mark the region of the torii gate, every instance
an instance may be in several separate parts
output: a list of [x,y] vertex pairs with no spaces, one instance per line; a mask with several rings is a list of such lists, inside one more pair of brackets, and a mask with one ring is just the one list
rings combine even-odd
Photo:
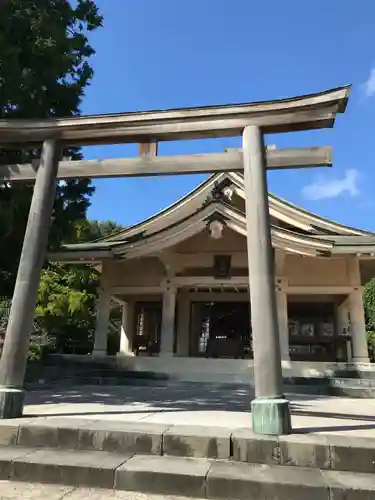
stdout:
[[[38,147],[43,143],[40,164],[0,166],[0,180],[19,182],[36,180],[23,245],[0,367],[0,418],[14,418],[22,415],[24,395],[23,389],[29,343],[38,287],[46,249],[50,219],[54,200],[56,179],[161,175],[244,170],[246,203],[248,262],[254,357],[255,399],[251,402],[253,431],[260,434],[280,435],[291,433],[289,405],[283,394],[278,325],[276,312],[274,263],[271,243],[266,169],[296,168],[302,166],[332,166],[331,148],[323,147],[302,149],[265,150],[263,134],[333,127],[336,114],[345,111],[350,88],[347,86],[319,93],[278,100],[242,104],[91,116],[26,120],[0,120],[0,147]],[[243,136],[243,150],[215,154],[156,157],[157,141],[237,136]],[[62,146],[75,146],[139,142],[141,157],[98,161],[60,161]]]

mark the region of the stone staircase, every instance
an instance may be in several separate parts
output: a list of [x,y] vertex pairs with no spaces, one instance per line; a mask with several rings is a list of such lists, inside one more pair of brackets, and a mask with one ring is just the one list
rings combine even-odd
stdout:
[[298,377],[284,379],[284,387],[286,393],[299,392],[305,394],[316,394],[357,398],[375,398],[375,370],[355,370],[349,369],[344,371],[339,371],[326,377],[318,378],[313,377],[309,378]]
[[73,418],[52,418],[2,421],[0,425],[0,479],[59,484],[80,487],[103,488],[169,495],[184,495],[197,498],[263,500],[375,500],[375,439],[360,439],[335,435],[304,434],[278,437],[255,436],[249,429],[236,429],[195,426],[171,426],[159,424],[85,420]]
[[165,385],[169,379],[168,375],[151,371],[140,371],[125,369],[118,366],[115,359],[108,358],[103,360],[88,357],[85,361],[77,359],[56,355],[50,355],[45,357],[42,363],[29,363],[26,374],[26,387],[30,389],[51,387],[56,385],[68,387],[72,386],[93,385],[105,386],[128,385]]
[[[69,387],[74,386],[124,386],[128,385],[135,386],[146,386],[150,385],[163,386],[177,382],[172,377],[165,373],[150,371],[141,371],[126,369],[118,365],[115,358],[97,359],[87,356],[85,360],[72,358],[56,355],[49,355],[40,363],[29,363],[26,375],[26,388],[31,389],[59,386]],[[288,394],[303,394],[326,395],[361,398],[370,398],[375,397],[375,371],[361,371],[347,370],[324,377],[284,377],[284,392]],[[206,383],[208,388],[214,384]],[[248,384],[241,384],[247,389]]]
[[375,371],[369,370],[364,371],[356,370],[350,370],[343,372],[339,372],[335,374],[335,377],[330,380],[330,394],[336,396],[346,396],[356,398],[375,398]]
[[[128,385],[135,386],[165,386],[177,382],[174,378],[165,373],[144,370],[140,371],[127,369],[118,365],[115,358],[97,359],[87,356],[83,359],[54,355],[47,355],[42,363],[29,363],[26,375],[26,389],[33,389],[60,386],[68,387],[75,386],[124,386]],[[360,398],[375,398],[375,371],[369,370],[357,370],[350,369],[338,372],[325,377],[284,377],[284,393],[289,394],[303,394],[326,395]],[[239,387],[243,385],[246,389],[250,384],[235,384]],[[207,387],[218,384],[206,382]]]

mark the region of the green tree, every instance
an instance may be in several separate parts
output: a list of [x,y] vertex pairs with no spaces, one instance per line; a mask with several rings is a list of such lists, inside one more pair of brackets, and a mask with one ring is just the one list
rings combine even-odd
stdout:
[[125,228],[113,221],[101,221],[84,219],[80,221],[76,224],[76,233],[75,242],[79,243],[88,242],[94,241],[102,238],[107,237],[114,233],[121,231]]
[[[95,52],[88,40],[88,33],[101,26],[102,19],[94,0],[77,0],[73,5],[67,0],[1,0],[0,8],[0,119],[73,116],[78,114],[84,91],[94,74],[88,60]],[[14,284],[32,193],[32,186],[27,184],[19,185],[4,183],[0,189],[0,295],[11,296]],[[93,189],[90,180],[84,179],[58,183],[57,187],[50,238],[52,248],[64,242],[71,241],[75,233],[75,221],[84,219]],[[24,163],[40,156],[40,149],[0,149],[0,164]],[[66,149],[64,155],[79,159],[80,154],[78,149]]]
[[366,323],[368,330],[375,330],[375,277],[365,285],[364,290],[364,307],[365,311]]
[[95,322],[95,306],[97,295],[97,288],[99,284],[99,275],[95,270],[85,266],[64,266],[56,264],[51,265],[42,272],[36,311],[36,321],[39,332],[44,332],[49,338],[49,346],[56,352],[83,354],[91,351]]
[[[91,352],[96,321],[95,305],[97,298],[97,289],[99,285],[99,274],[93,267],[82,265],[67,265],[51,264],[42,273],[38,297],[36,313],[36,322],[38,333],[36,341],[32,342],[32,352],[36,351],[36,355],[41,355],[40,342],[55,352],[66,353],[85,354]],[[123,228],[112,221],[101,222],[84,219],[78,222],[75,227],[76,233],[73,243],[81,243],[91,241],[106,236]],[[121,318],[121,311],[115,305],[112,309],[112,319],[108,345],[109,351],[114,354],[117,350],[119,339],[119,322]]]

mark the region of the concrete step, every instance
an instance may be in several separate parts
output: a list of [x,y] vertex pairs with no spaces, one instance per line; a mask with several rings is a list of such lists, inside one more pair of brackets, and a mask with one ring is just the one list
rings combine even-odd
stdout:
[[0,448],[0,479],[76,486],[81,487],[102,488],[168,495],[180,495],[202,498],[261,500],[330,500],[334,499],[367,500],[375,499],[375,476],[371,474],[355,474],[348,472],[327,471],[315,469],[230,462],[231,461],[189,458],[117,454],[99,451],[57,450],[18,448]]
[[171,378],[166,374],[149,371],[128,370],[114,366],[102,366],[95,363],[92,364],[86,363],[81,365],[73,366],[68,365],[64,366],[43,366],[33,365],[29,366],[26,375],[26,384],[28,387],[34,384],[42,384],[50,386],[57,385],[107,385],[148,385],[152,384],[159,385],[164,383]]
[[375,379],[369,378],[356,378],[342,377],[340,378],[336,377],[329,380],[329,385],[332,387],[354,387],[363,389],[364,388],[371,388],[375,389]]
[[329,380],[329,394],[336,396],[347,396],[357,398],[375,398],[375,379],[371,378],[360,378],[340,377],[336,377]]
[[342,375],[344,376],[338,377],[312,378],[308,379],[303,378],[287,379],[284,385],[284,391],[288,393],[327,395],[360,398],[371,398],[375,397],[375,378],[355,377],[351,377]]
[[316,385],[310,384],[306,385],[298,384],[283,384],[283,390],[285,394],[295,394],[328,395],[330,394],[330,388],[328,384],[325,385],[321,384]]
[[334,378],[351,378],[362,379],[360,378],[369,379],[375,379],[375,365],[370,365],[372,369],[356,369],[336,370],[335,373],[331,376]]
[[48,387],[87,386],[148,386],[163,387],[168,385],[168,380],[146,379],[148,378],[132,378],[125,376],[105,376],[107,377],[99,376],[95,377],[90,375],[86,376],[81,376],[74,375],[62,377],[56,380],[52,380],[47,378],[32,382],[26,382],[25,386],[28,390],[38,386]]
[[329,395],[339,397],[348,397],[362,399],[370,399],[375,398],[375,388],[365,388],[345,386],[343,387],[331,387],[329,391]]
[[200,458],[229,460],[237,462],[303,467],[318,469],[370,473],[375,474],[375,439],[350,437],[337,435],[307,434],[295,434],[287,436],[273,437],[255,435],[249,428],[234,428],[199,426],[188,426],[102,420],[98,421],[81,418],[51,418],[23,419],[7,421],[0,421],[0,446],[16,448],[45,448],[59,450],[101,451],[116,454],[135,454],[189,458]]
[[[177,384],[184,385],[184,383],[170,378],[154,378],[138,377],[134,378],[130,376],[117,374],[105,376],[95,376],[92,374],[86,376],[82,375],[67,375],[54,379],[46,377],[35,381],[30,381],[25,383],[26,390],[34,390],[39,388],[54,387],[91,386],[143,386],[164,387]],[[300,385],[288,384],[283,386],[284,393],[289,394],[301,394],[326,395],[330,395],[330,389],[328,385]],[[219,384],[214,384],[195,382],[201,386],[205,385],[209,389]],[[236,388],[240,387],[251,389],[250,385],[237,384]],[[220,387],[230,386],[233,384],[227,383]],[[194,382],[186,382],[186,384],[194,384]]]

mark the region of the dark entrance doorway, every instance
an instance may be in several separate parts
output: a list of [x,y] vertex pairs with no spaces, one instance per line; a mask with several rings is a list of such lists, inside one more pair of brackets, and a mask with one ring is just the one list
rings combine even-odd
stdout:
[[251,339],[250,310],[248,302],[221,302],[196,302],[192,303],[191,326],[191,356],[202,356],[216,358],[252,358]]
[[154,302],[137,302],[135,308],[135,317],[136,323],[134,343],[135,351],[136,355],[152,356],[158,354],[160,349],[161,324],[162,316],[162,305],[161,301],[156,301]]

